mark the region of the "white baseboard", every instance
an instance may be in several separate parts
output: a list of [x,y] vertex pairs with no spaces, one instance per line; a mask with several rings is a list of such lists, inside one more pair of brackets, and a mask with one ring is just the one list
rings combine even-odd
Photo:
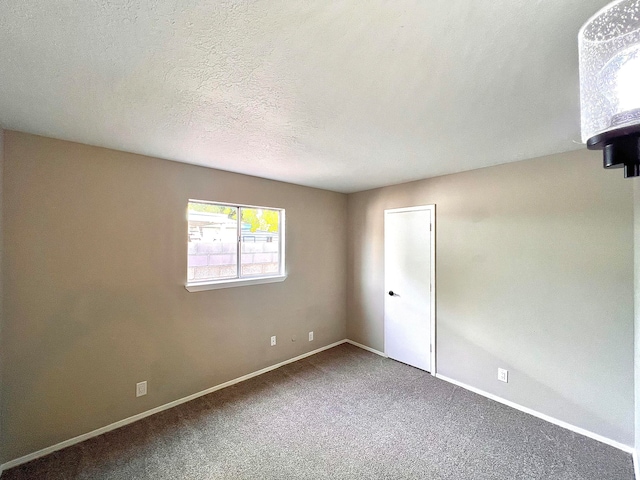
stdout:
[[[345,339],[273,365],[174,401],[105,426],[13,460],[0,465],[0,476],[3,471],[49,454],[143,419],[152,415],[241,382],[334,347],[344,343],[348,343],[355,346],[386,358],[384,353],[351,340]],[[640,466],[638,462],[638,452],[633,448],[589,431],[575,426],[481,390],[437,373],[436,377],[453,384],[544,420],[632,454],[633,458],[636,480],[640,480]]]
[[197,398],[247,380],[286,365],[342,344],[347,340],[342,340],[337,342],[259,370],[185,397],[124,419],[81,435],[77,436],[54,445],[23,456],[0,465],[0,474],[3,471],[36,459],[62,449],[135,422],[165,410],[169,409]]
[[500,397],[463,383],[440,374],[435,375],[440,379],[448,382],[503,404],[515,409],[544,420],[574,432],[619,449],[627,453],[634,454],[634,448],[603,436],[589,431],[580,427],[575,426],[545,414],[536,411]]
[[388,359],[388,357],[385,353],[372,348],[359,343],[348,339],[345,342],[355,346],[373,353],[383,357]]

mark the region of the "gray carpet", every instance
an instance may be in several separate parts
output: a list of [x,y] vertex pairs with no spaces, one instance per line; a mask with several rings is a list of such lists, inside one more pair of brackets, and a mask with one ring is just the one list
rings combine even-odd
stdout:
[[620,451],[441,381],[419,370],[348,345],[343,345],[217,392],[5,472],[1,480],[34,479],[246,479],[486,479],[633,480],[632,457]]

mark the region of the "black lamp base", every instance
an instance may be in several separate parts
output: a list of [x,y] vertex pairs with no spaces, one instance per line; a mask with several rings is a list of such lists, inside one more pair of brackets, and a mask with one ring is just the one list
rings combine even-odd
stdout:
[[587,145],[588,149],[593,150],[603,150],[603,160],[604,168],[624,168],[624,174],[625,178],[640,177],[640,125],[636,125],[631,127],[627,127],[595,136],[588,140]]

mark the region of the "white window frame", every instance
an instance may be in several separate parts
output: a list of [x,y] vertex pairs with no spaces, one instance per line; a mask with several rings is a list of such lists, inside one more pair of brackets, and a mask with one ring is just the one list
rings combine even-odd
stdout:
[[[187,203],[197,203],[238,208],[237,218],[238,222],[237,231],[237,277],[217,280],[193,281],[186,281],[185,288],[190,292],[195,292],[233,287],[253,285],[282,282],[287,278],[285,258],[285,235],[286,225],[284,208],[250,205],[222,202],[189,199]],[[279,211],[279,258],[280,262],[278,274],[257,276],[241,277],[241,238],[242,234],[241,229],[241,208],[245,208],[275,210]],[[188,221],[188,208],[187,210],[187,223]]]

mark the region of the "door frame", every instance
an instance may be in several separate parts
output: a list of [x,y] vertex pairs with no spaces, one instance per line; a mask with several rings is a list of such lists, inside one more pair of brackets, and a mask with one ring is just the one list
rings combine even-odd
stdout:
[[[430,283],[431,287],[430,304],[430,324],[431,340],[430,351],[431,375],[436,377],[437,369],[436,353],[437,341],[437,334],[436,321],[437,317],[436,310],[436,217],[436,204],[423,205],[408,207],[404,207],[384,210],[383,239],[383,247],[386,240],[384,237],[384,226],[386,223],[387,215],[397,213],[401,213],[415,211],[431,211],[430,258]],[[383,304],[383,339],[386,338],[386,323],[384,317],[385,313]],[[384,253],[383,254],[383,284],[385,280],[384,275],[386,275]],[[385,343],[384,350],[385,355],[387,355]],[[383,296],[387,293],[383,291]]]

